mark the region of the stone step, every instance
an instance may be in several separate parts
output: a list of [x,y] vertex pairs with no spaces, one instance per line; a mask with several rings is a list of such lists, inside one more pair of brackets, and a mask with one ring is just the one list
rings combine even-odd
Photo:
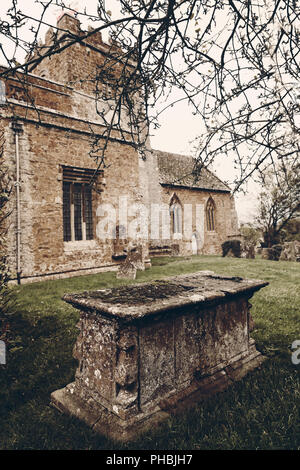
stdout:
[[150,257],[161,256],[171,256],[172,254],[172,248],[169,246],[154,246],[156,247],[150,246],[149,249],[149,255]]

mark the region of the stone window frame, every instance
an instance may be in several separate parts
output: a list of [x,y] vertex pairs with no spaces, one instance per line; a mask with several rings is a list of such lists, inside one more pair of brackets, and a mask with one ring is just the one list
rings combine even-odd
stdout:
[[174,193],[170,201],[169,207],[169,211],[171,219],[171,231],[174,238],[177,238],[182,237],[183,231],[183,210],[182,205],[178,196]]
[[62,180],[63,210],[63,239],[65,243],[76,243],[89,242],[94,240],[94,221],[93,200],[91,180],[92,176],[95,175],[95,170],[62,165]]
[[215,202],[211,196],[207,200],[205,212],[206,216],[206,227],[207,231],[212,232],[216,231],[216,206]]

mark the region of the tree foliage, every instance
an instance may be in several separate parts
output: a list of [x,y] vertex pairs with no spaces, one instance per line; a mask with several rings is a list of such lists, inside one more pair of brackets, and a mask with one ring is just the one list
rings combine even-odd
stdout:
[[283,232],[289,222],[299,216],[300,206],[300,167],[299,163],[295,166],[287,168],[281,165],[277,170],[276,179],[272,174],[268,173],[262,177],[262,183],[264,188],[259,197],[259,212],[257,218],[257,224],[262,229],[264,237],[264,242],[265,246],[269,247],[282,241]]
[[252,248],[254,249],[262,238],[262,234],[260,230],[259,230],[255,227],[251,225],[247,225],[243,224],[240,228],[240,232],[243,238],[243,247],[246,252],[250,251]]
[[293,241],[299,241],[300,243],[300,213],[293,219],[292,219],[288,222],[283,230],[284,236],[284,241],[288,242]]
[[[235,183],[236,190],[250,177],[272,165],[275,172],[279,161],[291,162],[296,160],[299,150],[299,100],[297,88],[299,81],[299,22],[300,4],[294,0],[259,0],[255,2],[238,0],[120,0],[118,13],[112,13],[104,0],[95,1],[96,11],[91,15],[84,6],[86,2],[80,2],[78,9],[69,9],[78,18],[96,22],[96,28],[79,35],[59,30],[52,24],[53,34],[56,39],[50,49],[39,42],[42,26],[50,26],[48,13],[55,8],[65,9],[66,5],[60,0],[35,0],[35,9],[27,10],[21,1],[11,0],[8,4],[6,17],[0,21],[0,33],[10,40],[10,51],[0,44],[0,49],[9,66],[2,76],[21,71],[27,73],[47,57],[58,54],[63,50],[99,32],[108,32],[111,38],[111,58],[98,76],[99,83],[110,77],[114,63],[122,63],[124,72],[114,79],[114,93],[113,114],[107,128],[115,127],[124,107],[129,117],[133,144],[142,150],[147,139],[149,126],[153,129],[159,127],[159,118],[166,108],[175,106],[180,101],[187,101],[193,114],[199,117],[199,136],[195,143],[197,161],[195,176],[199,173],[202,167],[212,164],[217,156],[233,156],[238,173]],[[142,97],[145,107],[141,113],[141,106],[136,106],[137,96]],[[27,54],[22,64],[17,62],[20,50]],[[106,145],[96,152],[104,162]],[[25,28],[30,29],[29,38],[24,39]],[[57,41],[61,34],[65,34],[63,42]],[[117,43],[121,49],[113,47]]]

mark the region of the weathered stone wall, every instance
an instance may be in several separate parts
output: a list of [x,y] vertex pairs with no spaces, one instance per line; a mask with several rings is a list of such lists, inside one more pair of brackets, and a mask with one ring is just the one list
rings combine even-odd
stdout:
[[[22,276],[32,276],[99,267],[105,265],[112,265],[112,240],[99,240],[96,236],[96,226],[97,222],[96,211],[99,204],[111,203],[117,209],[119,202],[119,194],[126,194],[132,202],[139,200],[138,187],[138,157],[132,147],[116,142],[110,142],[107,151],[107,163],[108,167],[105,171],[105,182],[104,191],[99,194],[95,192],[93,196],[93,218],[94,240],[89,241],[63,242],[62,182],[61,165],[79,166],[85,168],[95,168],[94,162],[88,155],[90,148],[90,135],[77,132],[67,132],[63,129],[32,124],[27,122],[24,126],[24,131],[19,138],[21,185],[21,254]],[[14,278],[16,249],[15,240],[15,201],[12,197],[12,208],[10,234],[10,263],[11,271]],[[11,172],[15,175],[15,138],[12,130],[7,125],[7,156],[10,161]],[[129,179],[123,178],[126,173]]]
[[[229,193],[221,193],[206,191],[189,189],[165,187],[163,190],[163,202],[168,204],[175,193],[183,207],[188,204],[192,205],[193,211],[192,232],[199,234],[199,252],[205,254],[221,254],[221,245],[232,233],[232,220],[230,216],[232,200]],[[215,231],[207,231],[205,207],[210,196],[213,200],[216,208],[215,215]],[[191,254],[191,240],[185,240],[183,236],[180,246],[182,254]],[[196,215],[196,205],[201,206],[199,214],[199,219]],[[173,244],[178,240],[172,240]]]
[[[203,190],[201,189],[192,189],[173,186],[161,185],[159,179],[158,165],[156,151],[150,151],[146,155],[146,161],[140,160],[140,179],[143,183],[144,191],[144,199],[150,207],[153,204],[163,204],[169,206],[173,196],[177,196],[182,207],[188,205],[192,205],[192,233],[187,237],[183,236],[181,240],[172,237],[169,239],[151,239],[151,232],[149,233],[150,243],[152,245],[166,246],[179,245],[179,255],[188,255],[192,254],[191,235],[196,232],[198,238],[197,242],[198,254],[221,254],[221,244],[238,231],[237,226],[237,218],[233,196],[228,192]],[[216,206],[215,219],[216,225],[214,231],[208,231],[207,228],[205,210],[207,202],[211,196]]]

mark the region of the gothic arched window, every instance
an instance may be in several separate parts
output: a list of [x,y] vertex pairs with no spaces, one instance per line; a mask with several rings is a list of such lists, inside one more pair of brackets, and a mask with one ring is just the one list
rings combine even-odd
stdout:
[[208,200],[206,207],[206,222],[207,230],[210,231],[214,231],[215,229],[215,204],[212,198],[210,197]]
[[171,226],[173,235],[182,235],[182,207],[178,198],[175,194],[171,199],[170,206]]

